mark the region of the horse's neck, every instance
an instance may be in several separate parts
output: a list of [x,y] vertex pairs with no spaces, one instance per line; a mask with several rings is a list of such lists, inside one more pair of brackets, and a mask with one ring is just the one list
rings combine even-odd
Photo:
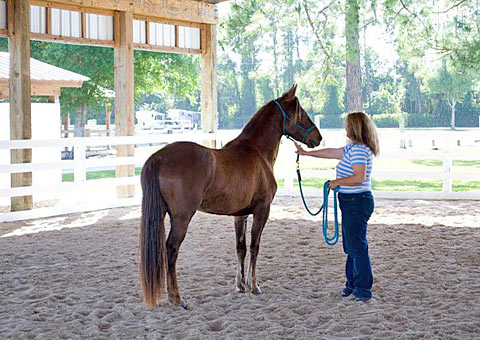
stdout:
[[282,135],[282,117],[274,111],[272,113],[273,105],[267,104],[259,110],[255,116],[248,123],[236,140],[239,142],[245,142],[252,146],[256,146],[272,166],[272,168],[277,156],[280,142]]

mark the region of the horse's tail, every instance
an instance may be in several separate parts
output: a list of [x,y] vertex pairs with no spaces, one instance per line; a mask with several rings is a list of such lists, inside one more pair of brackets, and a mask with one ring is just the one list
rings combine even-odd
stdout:
[[156,307],[157,301],[161,296],[165,288],[166,268],[166,245],[164,219],[166,206],[160,191],[159,174],[156,159],[151,159],[146,162],[143,168],[141,176],[141,182],[143,191],[142,208],[142,214],[140,228],[139,244],[140,260],[140,278],[143,290],[143,299],[145,304],[151,308]]

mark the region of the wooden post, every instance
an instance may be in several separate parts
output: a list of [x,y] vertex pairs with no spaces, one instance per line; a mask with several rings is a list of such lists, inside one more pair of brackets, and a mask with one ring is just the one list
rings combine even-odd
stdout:
[[[115,35],[114,64],[115,98],[115,136],[134,136],[134,71],[133,48],[133,12],[115,12]],[[116,166],[116,177],[129,177],[135,175],[135,169],[133,164],[131,165]],[[135,189],[135,185],[117,186],[117,198],[134,197]],[[134,156],[134,145],[116,145],[116,151],[117,157]]]
[[400,148],[405,149],[406,149],[405,140],[403,135],[405,130],[405,117],[402,113],[400,116],[399,125],[399,129],[401,137],[400,142]]
[[[69,128],[70,118],[68,113],[63,117],[64,125],[64,138],[69,138]],[[67,146],[66,149],[68,149]]]
[[[106,136],[109,137],[110,135],[111,118],[110,107],[111,105],[109,101],[107,100],[105,104],[106,126]],[[107,145],[107,149],[109,150],[111,149],[111,145]]]
[[105,104],[105,109],[106,127],[106,136],[110,136],[111,120],[110,106],[111,106],[109,101],[107,100]]
[[[10,60],[9,96],[10,108],[10,140],[31,139],[32,135],[31,120],[31,88],[30,65],[30,5],[28,0],[12,0],[8,2],[8,28]],[[33,199],[31,195],[29,196],[11,197],[11,211],[27,210],[33,208]],[[32,172],[11,173],[11,187],[32,186]],[[16,149],[11,151],[11,163],[31,163],[32,159],[32,149]]]
[[[217,65],[216,42],[216,25],[210,25],[206,24],[203,29],[202,40],[201,71],[201,99],[202,129],[204,133],[214,133],[217,131],[218,119],[217,84]],[[211,146],[215,148],[215,142],[213,142]]]
[[443,166],[443,172],[444,176],[443,183],[443,192],[446,193],[451,193],[452,191],[452,183],[451,174],[453,162],[452,163],[451,144],[452,142],[449,136],[445,136],[443,141],[444,145]]

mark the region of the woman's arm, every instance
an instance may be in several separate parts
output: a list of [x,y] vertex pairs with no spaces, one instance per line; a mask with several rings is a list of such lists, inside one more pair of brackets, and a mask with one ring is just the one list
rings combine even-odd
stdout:
[[357,186],[361,184],[365,181],[366,177],[366,165],[364,164],[355,164],[351,167],[353,168],[354,174],[350,176],[330,181],[329,184],[329,189],[333,189],[339,186]]
[[343,156],[343,148],[326,148],[317,150],[309,151],[303,149],[300,144],[296,143],[294,143],[297,149],[297,153],[301,155],[316,157],[320,158],[335,159],[341,159]]

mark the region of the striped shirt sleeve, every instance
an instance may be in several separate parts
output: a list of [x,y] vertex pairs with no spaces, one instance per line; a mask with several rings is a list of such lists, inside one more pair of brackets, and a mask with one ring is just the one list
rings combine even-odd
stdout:
[[369,157],[368,151],[363,147],[359,145],[354,145],[356,146],[353,146],[351,151],[350,156],[351,165],[360,164],[367,165]]

